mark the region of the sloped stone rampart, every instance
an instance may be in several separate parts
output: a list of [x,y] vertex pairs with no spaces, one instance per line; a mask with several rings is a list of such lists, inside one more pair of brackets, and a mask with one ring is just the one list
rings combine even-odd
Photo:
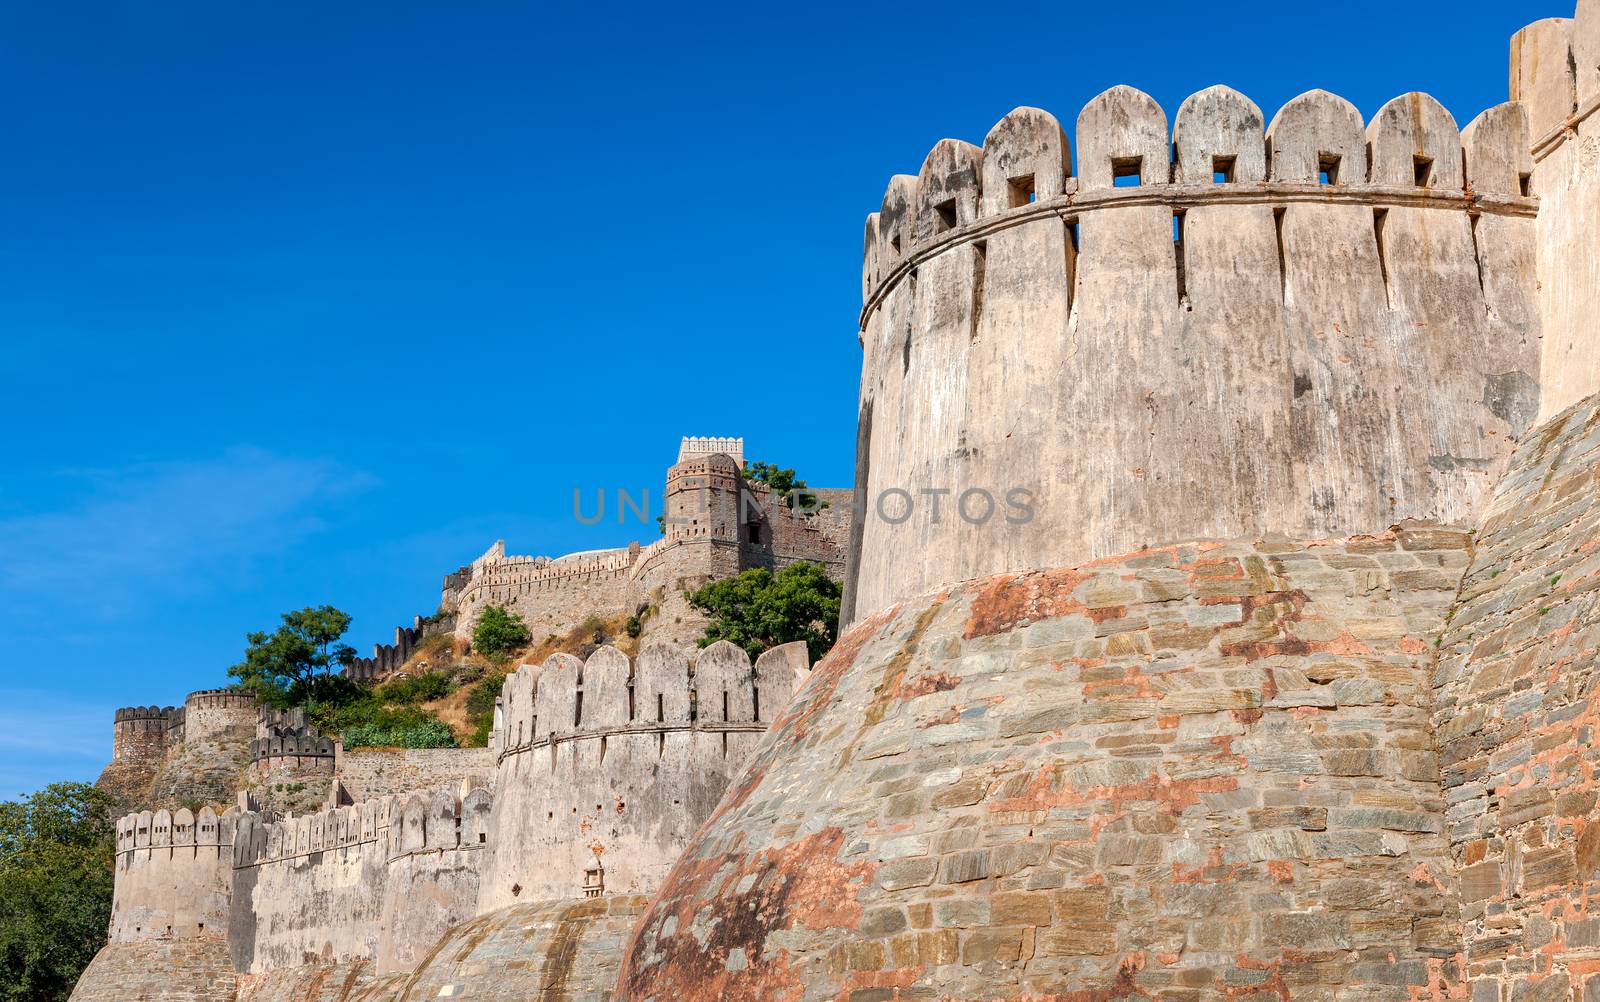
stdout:
[[1468,531],[1412,524],[1382,535],[1316,543],[1196,544],[1149,550],[1073,569],[989,578],[895,608],[852,630],[791,701],[707,825],[693,839],[639,926],[620,979],[619,996],[636,999],[1089,999],[1148,993],[1177,998],[1446,998],[1461,989],[1460,938],[1430,715],[1431,650],[1471,551]]

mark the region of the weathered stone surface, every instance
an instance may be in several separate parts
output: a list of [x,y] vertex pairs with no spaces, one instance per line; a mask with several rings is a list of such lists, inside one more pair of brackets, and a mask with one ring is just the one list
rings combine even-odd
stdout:
[[631,929],[646,905],[643,897],[622,895],[586,900],[520,904],[483,915],[449,930],[409,978],[394,992],[393,1002],[425,1002],[458,996],[488,1002],[611,1002],[617,970]]
[[1435,709],[1445,783],[1473,795],[1445,817],[1460,877],[1471,977],[1501,999],[1567,999],[1575,975],[1592,969],[1596,940],[1589,905],[1600,877],[1600,820],[1595,807],[1600,778],[1594,731],[1600,720],[1600,615],[1594,603],[1600,580],[1595,540],[1600,539],[1600,398],[1590,398],[1534,430],[1519,449],[1478,534],[1475,555],[1463,582],[1461,598],[1439,645]]
[[71,996],[71,1002],[235,1002],[235,973],[229,961],[227,944],[221,936],[209,936],[113,943],[101,949],[81,977]]
[[[1442,829],[1445,806],[1431,749],[1431,644],[1457,591],[1450,576],[1395,578],[1347,560],[1369,540],[1305,544],[1289,556],[1260,546],[1201,544],[1152,550],[1075,569],[984,579],[875,617],[848,634],[785,711],[711,821],[690,844],[638,928],[618,989],[626,999],[706,998],[823,1000],[886,990],[885,998],[1039,998],[1065,988],[1089,993],[1182,990],[1211,996],[1270,983],[1381,994],[1400,984],[1443,996],[1461,983],[1451,861]],[[1173,655],[1142,642],[1158,617],[1208,624],[1209,642]],[[1413,554],[1462,566],[1469,536],[1405,528]],[[892,733],[912,736],[899,750],[867,759],[860,753]],[[1114,592],[1118,633],[1096,629]],[[1313,706],[1283,699],[1301,690],[1327,694]],[[910,683],[931,675],[952,681],[932,692]],[[902,813],[894,801],[915,791],[922,808]],[[1412,779],[1400,762],[1424,758]],[[1046,720],[1057,705],[1079,712]]]

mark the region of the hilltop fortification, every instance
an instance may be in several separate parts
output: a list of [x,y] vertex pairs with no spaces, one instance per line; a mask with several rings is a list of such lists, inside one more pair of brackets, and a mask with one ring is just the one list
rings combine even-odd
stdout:
[[[1591,905],[1600,876],[1600,685],[1600,327],[1600,0],[1582,0],[1575,18],[1539,21],[1512,39],[1511,98],[1464,127],[1424,93],[1397,97],[1370,117],[1322,90],[1296,97],[1271,117],[1228,87],[1207,88],[1168,114],[1139,90],[1115,86],[1090,102],[1067,130],[1045,110],[1017,108],[977,143],[940,141],[915,175],[895,176],[865,232],[856,513],[743,518],[742,443],[688,440],[668,478],[668,535],[653,545],[554,561],[506,556],[498,545],[444,582],[459,631],[486,603],[509,604],[540,624],[566,622],[582,588],[618,609],[741,568],[845,547],[848,633],[813,671],[796,645],[751,661],[732,646],[554,657],[511,676],[496,711],[486,779],[440,784],[426,766],[360,770],[335,747],[329,811],[300,819],[238,813],[230,867],[194,845],[140,832],[180,822],[154,814],[122,822],[115,941],[84,977],[77,998],[125,998],[128,972],[164,964],[163,998],[217,997],[219,941],[239,972],[239,1002],[417,1002],[427,999],[1109,1002],[1114,999],[1570,1002],[1600,998],[1600,924]],[[183,712],[150,708],[118,715],[117,769],[163,756]],[[417,791],[366,793],[402,774]]]
[[1478,1002],[1594,999],[1600,992],[1591,901],[1600,866],[1595,760],[1600,414],[1596,297],[1600,4],[1584,0],[1575,19],[1539,22],[1512,40],[1512,103],[1485,111],[1463,130],[1431,97],[1405,94],[1365,121],[1345,100],[1314,90],[1267,118],[1244,96],[1220,86],[1189,97],[1171,121],[1147,95],[1117,86],[1077,116],[1074,144],[1048,112],[1018,108],[977,144],[941,141],[914,175],[897,176],[866,227],[858,491],[874,508],[937,487],[997,509],[991,519],[934,519],[887,505],[856,524],[850,631],[813,673],[642,916],[616,986],[616,998],[973,999],[1472,999]]

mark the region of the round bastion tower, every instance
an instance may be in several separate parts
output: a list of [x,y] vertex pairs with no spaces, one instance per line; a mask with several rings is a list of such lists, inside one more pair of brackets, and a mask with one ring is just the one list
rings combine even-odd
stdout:
[[[1536,527],[1559,541],[1515,540],[1529,553],[1574,548],[1585,533],[1557,533],[1593,477],[1558,467],[1596,461],[1596,418],[1561,416],[1540,432],[1541,345],[1578,337],[1541,328],[1541,211],[1528,108],[1515,102],[1487,110],[1463,129],[1427,94],[1404,94],[1366,119],[1345,99],[1312,90],[1268,117],[1246,96],[1220,85],[1190,96],[1172,119],[1145,93],[1117,86],[1088,102],[1069,135],[1048,111],[1019,107],[976,143],[942,140],[913,175],[896,176],[865,230],[857,493],[864,501],[848,578],[845,634],[779,716],[707,825],[692,838],[637,926],[617,987],[618,998],[1103,1000],[1116,998],[1521,999],[1546,975],[1560,943],[1538,931],[1584,905],[1516,898],[1569,877],[1580,893],[1598,854],[1571,845],[1592,820],[1594,797],[1568,796],[1571,824],[1551,825],[1540,779],[1576,769],[1574,744],[1530,774],[1519,769],[1578,708],[1538,716],[1570,688],[1542,661],[1532,690],[1490,710],[1504,745],[1478,737],[1486,712],[1448,713],[1465,694],[1513,689],[1504,671],[1474,679],[1469,665],[1529,636],[1538,617],[1514,604],[1561,574],[1513,575],[1514,596],[1484,595],[1507,563],[1485,565],[1474,547],[1479,528],[1501,546],[1520,511],[1556,506]],[[1580,74],[1600,63],[1600,3],[1584,3],[1568,43]],[[1516,623],[1486,640],[1457,613],[1471,601]],[[1597,172],[1572,170],[1569,182],[1594,192]],[[1593,234],[1593,217],[1548,225]],[[1571,63],[1552,48],[1540,67]]]

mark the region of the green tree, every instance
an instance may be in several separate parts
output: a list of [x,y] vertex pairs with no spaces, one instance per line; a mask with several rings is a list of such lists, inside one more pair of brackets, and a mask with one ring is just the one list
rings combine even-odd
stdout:
[[56,783],[19,801],[0,803],[0,1002],[59,1002],[68,998],[81,972],[105,942],[112,904],[115,824],[110,795],[85,783]]
[[350,696],[352,687],[343,679],[334,677],[334,670],[348,665],[357,656],[354,648],[339,642],[349,627],[352,617],[329,604],[281,614],[283,623],[274,633],[256,632],[247,635],[247,649],[243,661],[227,671],[245,689],[267,702],[280,707],[302,705],[308,700],[336,701]]
[[787,507],[793,509],[798,504],[809,513],[829,507],[829,503],[808,492],[806,482],[798,477],[793,468],[780,468],[774,464],[758,461],[747,462],[741,474],[745,480],[766,484]]
[[485,607],[474,629],[473,644],[475,650],[490,657],[504,656],[527,646],[531,639],[529,631],[522,617],[499,606],[490,605]]
[[703,647],[725,639],[745,649],[753,657],[775,646],[795,641],[805,641],[813,663],[825,655],[835,644],[842,589],[818,563],[795,562],[775,574],[763,568],[750,569],[735,577],[712,582],[689,595],[691,603],[708,614],[711,619],[699,644]]

